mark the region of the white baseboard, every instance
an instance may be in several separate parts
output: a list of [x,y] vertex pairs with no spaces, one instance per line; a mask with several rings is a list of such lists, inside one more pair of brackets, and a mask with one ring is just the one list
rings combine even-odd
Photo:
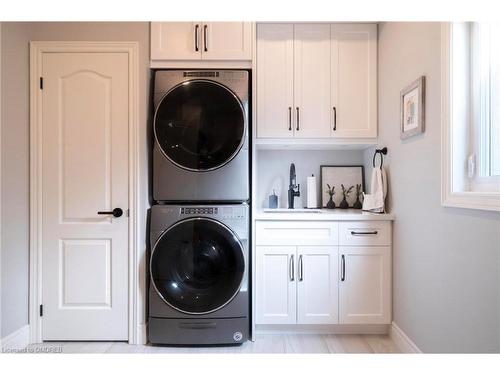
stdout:
[[26,325],[15,331],[9,335],[1,339],[1,343],[0,346],[3,351],[7,350],[24,349],[29,345],[30,341],[30,330],[29,325]]
[[387,334],[390,328],[390,325],[342,325],[338,324],[328,325],[302,325],[298,324],[286,325],[269,325],[256,325],[255,333],[258,334]]
[[389,335],[394,342],[399,348],[403,353],[423,353],[417,346],[402,330],[394,321],[392,324],[389,331]]

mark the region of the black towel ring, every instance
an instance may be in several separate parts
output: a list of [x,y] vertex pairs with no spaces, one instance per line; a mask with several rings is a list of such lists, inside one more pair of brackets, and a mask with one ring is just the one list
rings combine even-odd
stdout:
[[375,168],[375,161],[377,154],[380,154],[380,169],[382,168],[383,164],[383,155],[387,155],[387,147],[385,147],[381,149],[376,149],[374,155],[373,154],[373,159],[372,163],[374,168]]

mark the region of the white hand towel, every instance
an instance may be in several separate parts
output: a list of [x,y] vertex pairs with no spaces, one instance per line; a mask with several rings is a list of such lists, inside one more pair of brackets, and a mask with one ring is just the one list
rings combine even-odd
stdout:
[[381,213],[385,213],[385,200],[387,193],[387,180],[386,173],[384,168],[374,168],[372,173],[371,190],[371,194],[364,194],[363,206],[362,210],[372,212]]

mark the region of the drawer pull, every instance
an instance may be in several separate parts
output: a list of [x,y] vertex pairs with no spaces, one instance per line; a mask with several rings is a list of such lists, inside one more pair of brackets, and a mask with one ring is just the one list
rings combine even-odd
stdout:
[[378,233],[378,231],[365,231],[363,232],[351,231],[351,235],[355,236],[372,235],[377,235]]

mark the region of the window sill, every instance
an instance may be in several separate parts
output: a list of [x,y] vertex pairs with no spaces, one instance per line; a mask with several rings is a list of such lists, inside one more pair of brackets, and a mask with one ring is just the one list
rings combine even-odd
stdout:
[[442,197],[442,206],[449,207],[472,209],[492,211],[500,212],[500,193],[471,192],[449,192]]

